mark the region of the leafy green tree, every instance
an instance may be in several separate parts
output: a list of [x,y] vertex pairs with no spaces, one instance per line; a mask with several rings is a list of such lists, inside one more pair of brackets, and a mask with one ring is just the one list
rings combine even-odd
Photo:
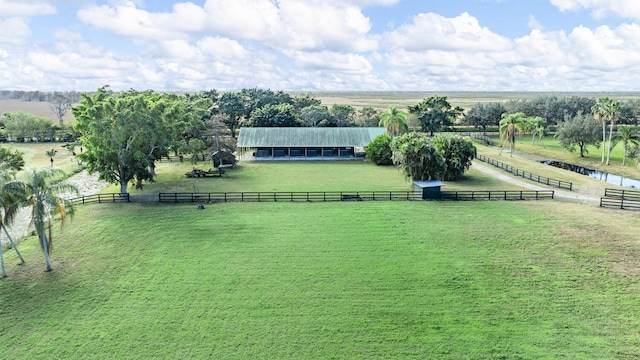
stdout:
[[190,139],[186,147],[186,152],[191,154],[191,164],[195,164],[203,158],[203,154],[206,149],[206,146],[203,140],[197,139]]
[[245,115],[247,106],[245,97],[241,94],[237,92],[225,92],[220,98],[217,103],[219,107],[220,112],[228,116],[222,120],[231,132],[231,136],[235,138],[236,130],[240,125],[240,121]]
[[501,154],[507,142],[509,142],[510,146],[510,156],[512,157],[515,145],[516,135],[517,132],[524,132],[524,122],[526,117],[524,113],[516,113],[514,114],[504,113],[500,122],[500,135],[503,142],[501,149],[499,154]]
[[19,150],[13,150],[12,148],[8,148],[0,145],[0,167],[7,167],[17,172],[18,171],[22,170],[25,164],[23,157],[25,153]]
[[358,111],[356,117],[357,121],[360,126],[369,127],[375,127],[379,125],[380,119],[380,112],[372,107],[370,106],[365,106]]
[[[288,94],[281,91],[275,92],[269,89],[259,89],[257,88],[249,89],[244,88],[238,93],[243,97],[245,104],[244,119],[249,119],[253,113],[255,111],[269,105],[274,106],[284,104],[292,105],[293,107],[294,102],[293,98]],[[298,114],[294,109],[294,113],[297,117]]]
[[400,110],[395,106],[391,106],[388,110],[380,115],[380,119],[379,126],[383,126],[387,129],[387,133],[392,137],[395,137],[401,134],[408,132],[408,126],[406,120],[406,113]]
[[640,138],[639,131],[638,127],[632,126],[622,126],[618,128],[618,138],[623,144],[623,158],[622,165],[625,165],[625,161],[627,156],[627,152],[631,145],[640,145]]
[[[51,267],[49,255],[52,249],[51,220],[59,214],[62,224],[67,216],[72,217],[74,213],[74,208],[71,202],[62,197],[62,195],[72,193],[78,194],[77,188],[73,185],[62,182],[53,182],[65,175],[63,170],[55,168],[44,169],[30,169],[27,174],[27,178],[24,182],[17,180],[7,183],[7,188],[13,193],[22,195],[24,203],[31,208],[31,220],[36,230],[42,250],[45,256],[46,267],[46,271],[51,271]],[[48,224],[49,234],[46,233]]]
[[564,122],[559,124],[556,131],[556,135],[562,147],[571,152],[575,151],[575,147],[579,146],[580,157],[584,157],[584,154],[589,153],[587,148],[589,145],[598,146],[600,143],[600,133],[599,135],[600,122],[592,116],[580,113],[572,118],[567,116]]
[[482,129],[483,135],[486,135],[487,126],[498,125],[503,113],[507,112],[505,106],[501,103],[494,102],[492,103],[479,103],[475,105],[465,114],[464,119],[465,123]]
[[269,104],[265,106],[257,109],[252,113],[248,123],[253,127],[297,127],[301,125],[293,110],[293,106],[289,104],[281,104],[275,105]]
[[293,103],[294,111],[299,114],[305,108],[312,106],[321,106],[322,104],[321,100],[313,97],[309,94],[303,95],[297,95],[293,97]]
[[632,100],[628,100],[621,103],[619,121],[619,123],[624,124],[638,126],[640,118],[640,99],[634,99]]
[[334,104],[329,110],[331,117],[331,123],[325,124],[322,126],[328,126],[347,127],[353,125],[356,112],[355,108],[349,105],[343,104]]
[[18,111],[6,114],[3,117],[3,122],[5,125],[7,131],[11,136],[16,138],[19,142],[23,142],[29,138],[35,137],[39,140],[41,140],[47,135],[52,135],[53,122],[49,119]]
[[461,178],[466,170],[472,165],[472,161],[476,155],[476,149],[471,141],[458,135],[444,134],[442,135],[436,135],[433,139],[433,144],[437,150],[441,152],[445,160],[445,170],[443,176],[443,180],[452,181]]
[[420,122],[422,131],[430,133],[430,136],[433,136],[435,131],[440,131],[452,125],[456,118],[460,116],[463,112],[463,109],[457,106],[453,108],[448,101],[446,96],[432,96],[425,99],[419,104],[408,107],[410,113],[415,114]]
[[87,168],[91,173],[98,172],[100,179],[119,184],[121,193],[126,193],[128,183],[133,182],[138,188],[142,187],[144,181],[153,181],[152,169],[155,160],[166,154],[175,134],[170,120],[181,114],[181,106],[173,106],[170,100],[154,93],[129,91],[118,94],[110,93],[103,87],[90,97],[83,94],[79,105],[73,108],[72,112],[77,120],[75,129],[82,134],[81,139],[85,151],[76,157],[87,163]]
[[392,140],[391,146],[393,154],[392,157],[394,163],[404,172],[406,177],[416,181],[442,179],[446,170],[446,164],[445,159],[441,152],[434,146],[430,138],[414,133],[407,133]]
[[318,127],[322,121],[332,118],[327,107],[323,105],[312,105],[301,109],[299,116],[303,124],[308,127]]
[[392,138],[387,134],[383,134],[376,137],[369,143],[365,149],[366,157],[371,160],[378,165],[389,165],[393,164],[392,157],[392,153],[391,146]]

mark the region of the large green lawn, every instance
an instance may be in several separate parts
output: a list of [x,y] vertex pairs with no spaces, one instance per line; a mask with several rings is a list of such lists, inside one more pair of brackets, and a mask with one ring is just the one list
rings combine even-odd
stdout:
[[[18,244],[28,264],[20,267],[15,253],[5,247],[8,278],[0,280],[0,359],[103,358],[381,359],[398,358],[430,359],[635,358],[640,351],[640,282],[639,222],[636,213],[554,201],[533,202],[396,202],[284,203],[237,203],[209,204],[201,211],[195,205],[111,204],[78,206],[76,217],[62,229],[54,225],[53,272],[45,273],[43,256],[34,236]],[[366,162],[330,163],[246,162],[221,178],[185,179],[189,164],[162,162],[158,167],[158,180],[135,194],[165,191],[299,191],[408,190],[411,186],[394,167],[378,167]],[[496,189],[508,187],[472,168],[461,182],[447,182],[445,189]],[[542,166],[523,162],[518,167]]]
[[250,359],[329,358],[360,359],[561,358],[634,358],[640,351],[640,297],[637,236],[640,226],[633,214],[554,202],[360,202],[352,203],[236,203],[210,205],[199,211],[194,205],[168,206],[131,204],[83,206],[76,219],[56,235],[52,273],[45,273],[42,256],[33,237],[20,245],[29,265],[18,267],[14,253],[7,254],[9,278],[0,281],[0,354],[7,359],[65,358],[243,358]]

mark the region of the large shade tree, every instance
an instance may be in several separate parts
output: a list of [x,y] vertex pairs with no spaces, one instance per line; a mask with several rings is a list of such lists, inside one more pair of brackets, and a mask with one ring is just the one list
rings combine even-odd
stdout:
[[153,170],[155,161],[168,154],[170,147],[179,140],[178,136],[184,132],[184,120],[194,111],[199,111],[197,117],[201,118],[206,111],[205,107],[212,103],[206,99],[201,106],[191,107],[187,99],[158,94],[151,92],[141,92],[131,91],[114,94],[109,92],[103,87],[91,96],[83,94],[79,105],[73,108],[72,111],[77,121],[75,127],[79,134],[85,151],[77,157],[87,164],[89,172],[97,172],[102,180],[119,184],[121,193],[126,193],[128,184],[132,183],[140,189],[145,181],[153,181]]
[[502,103],[495,102],[491,103],[479,103],[470,108],[464,117],[464,122],[468,124],[482,129],[483,135],[486,135],[487,127],[492,125],[497,126],[503,113],[507,112],[505,107]]
[[235,138],[237,129],[240,125],[241,121],[245,115],[248,106],[247,104],[247,100],[244,95],[238,92],[226,92],[218,99],[217,103],[220,113],[228,115],[223,120],[224,124],[228,127],[231,133],[231,136]]
[[299,127],[301,124],[295,113],[292,105],[288,104],[281,104],[275,105],[269,104],[261,108],[254,110],[249,118],[248,125],[254,127]]
[[463,113],[463,109],[457,106],[453,107],[448,101],[446,96],[432,96],[423,100],[421,103],[408,107],[410,113],[416,115],[421,125],[422,131],[430,133],[432,137],[436,131],[440,131],[453,124],[454,121]]
[[332,118],[327,107],[323,105],[311,105],[300,110],[299,116],[303,124],[308,127],[318,127],[321,122]]
[[576,145],[579,149],[580,157],[584,157],[584,154],[588,153],[588,145],[597,146],[600,144],[600,122],[590,115],[584,115],[580,113],[573,117],[566,116],[565,121],[559,124],[556,131],[556,136],[562,147],[572,152],[576,150]]

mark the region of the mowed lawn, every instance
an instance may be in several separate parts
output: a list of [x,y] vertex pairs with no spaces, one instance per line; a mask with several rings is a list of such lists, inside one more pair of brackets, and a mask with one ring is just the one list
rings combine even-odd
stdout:
[[239,203],[211,204],[199,211],[195,205],[171,206],[133,204],[83,206],[61,233],[54,231],[53,272],[45,274],[42,255],[33,237],[20,245],[29,265],[18,267],[14,252],[7,253],[9,277],[0,281],[0,357],[8,359],[69,358],[360,359],[442,359],[635,358],[640,352],[639,254],[637,235],[640,228],[635,213],[549,201],[545,202],[353,202],[331,203]]

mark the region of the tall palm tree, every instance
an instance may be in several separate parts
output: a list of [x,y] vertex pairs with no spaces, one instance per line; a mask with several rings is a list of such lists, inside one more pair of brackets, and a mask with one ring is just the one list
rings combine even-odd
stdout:
[[387,130],[387,132],[390,136],[395,137],[403,133],[408,132],[408,125],[406,121],[406,113],[400,110],[395,106],[390,106],[387,112],[381,114],[380,119],[379,126],[384,126]]
[[602,156],[601,163],[605,163],[605,155],[606,133],[606,123],[608,119],[608,113],[609,105],[611,101],[609,98],[605,97],[606,98],[601,98],[592,106],[591,110],[594,116],[594,118],[602,123],[602,130],[603,134],[602,143],[603,144],[602,151]]
[[515,142],[516,132],[523,132],[524,128],[525,113],[513,113],[515,114],[504,113],[501,120],[499,124],[500,136],[504,141],[499,154],[501,154],[507,142],[509,142],[510,146],[511,158],[513,153]]
[[[6,183],[13,179],[14,172],[10,169],[6,168],[0,168],[0,180],[3,184],[0,188],[0,207],[3,211],[0,215],[0,227],[6,235],[12,247],[16,252],[22,264],[26,263],[25,262],[16,245],[6,229],[6,224],[11,224],[15,218],[16,213],[19,209],[20,199],[21,199],[20,194],[16,194],[11,191],[10,187],[5,186]],[[7,276],[5,269],[2,247],[1,241],[0,243],[0,261],[2,278]]]
[[[61,196],[69,193],[78,194],[78,189],[73,185],[62,182],[54,182],[61,176],[65,174],[63,170],[55,168],[43,169],[29,169],[27,175],[27,179],[23,181],[16,180],[8,183],[7,186],[15,193],[21,193],[23,197],[23,202],[31,208],[31,222],[35,227],[41,247],[45,256],[46,267],[46,271],[51,271],[51,266],[49,256],[52,246],[52,238],[50,229],[52,218],[59,214],[63,224],[67,215],[72,217],[74,213],[73,204]],[[47,225],[49,229],[49,236],[46,235]]]
[[614,124],[618,117],[620,112],[620,106],[621,106],[620,102],[611,100],[608,107],[607,112],[607,117],[610,122],[609,139],[607,156],[606,165],[609,165],[610,161],[610,155],[612,147],[613,147],[612,142],[612,136]]
[[624,167],[627,154],[627,149],[630,144],[636,145],[640,144],[640,138],[639,131],[638,127],[632,126],[626,126],[618,128],[618,136],[619,140],[623,142],[623,159],[622,164]]

